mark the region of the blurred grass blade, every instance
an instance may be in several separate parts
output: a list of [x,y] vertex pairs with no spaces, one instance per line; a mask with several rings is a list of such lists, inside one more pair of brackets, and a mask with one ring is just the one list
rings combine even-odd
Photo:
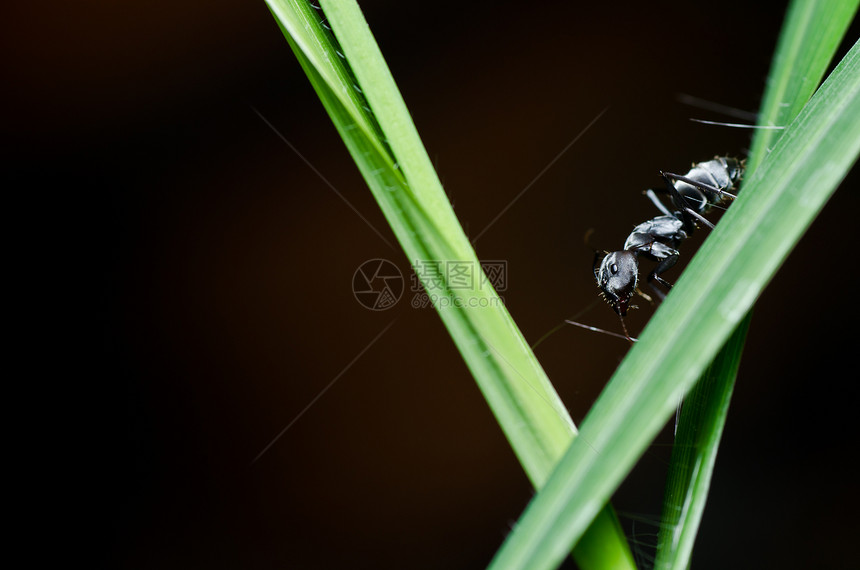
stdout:
[[856,160],[860,147],[860,47],[856,43],[747,180],[739,195],[680,278],[585,419],[580,432],[547,483],[531,503],[493,561],[494,568],[548,568],[558,564],[670,416],[679,401],[701,375],[730,334],[750,310],[757,297]]
[[[750,319],[749,314],[737,328],[698,384],[686,397],[670,462],[654,567],[658,569],[683,569],[688,567],[710,486],[711,477]],[[761,124],[787,124],[793,120],[811,96],[830,63],[841,40],[857,10],[858,0],[818,2],[795,0],[789,6],[774,56],[760,112]],[[747,176],[751,177],[767,150],[782,133],[771,130],[758,130],[755,134],[751,153],[747,161]]]
[[[534,486],[541,487],[575,435],[575,428],[563,405],[511,317],[481,271],[476,256],[452,210],[398,90],[357,4],[352,0],[322,1],[324,16],[302,0],[267,0],[267,3],[340,134],[411,263],[443,263],[451,260],[470,264],[474,273],[473,286],[461,289],[448,282],[444,271],[424,287],[441,299],[436,308]],[[573,555],[582,568],[633,568],[632,557],[614,512],[605,507]],[[334,32],[334,37],[322,23],[323,16]],[[425,272],[417,271],[419,278],[428,277]]]

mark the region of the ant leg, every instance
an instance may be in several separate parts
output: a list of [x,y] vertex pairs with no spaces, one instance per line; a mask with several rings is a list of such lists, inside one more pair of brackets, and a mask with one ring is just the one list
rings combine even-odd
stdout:
[[654,275],[653,274],[652,279],[658,282],[668,289],[671,290],[672,286],[672,284],[671,284],[659,276],[658,275]]
[[664,215],[671,216],[673,215],[659,199],[656,194],[653,190],[650,189],[645,192],[645,194],[651,201]]
[[670,269],[677,261],[679,257],[679,253],[674,250],[668,250],[672,252],[661,261],[648,276],[648,280],[653,290],[657,293],[661,300],[665,298],[665,294],[654,285],[653,281],[656,281],[662,285],[669,291],[673,286],[659,275]]
[[654,303],[653,299],[649,295],[637,288],[634,292],[643,298],[652,305]]
[[662,302],[666,298],[666,294],[657,287],[654,283],[649,280],[649,285],[653,291],[654,295]]
[[736,199],[736,195],[735,195],[717,187],[700,182],[687,177],[671,173],[660,173],[664,176],[678,181],[684,182],[701,190],[705,190],[713,192],[723,197],[726,197],[732,200]]
[[715,225],[698,213],[693,210],[689,208],[685,208],[686,212],[694,217],[704,225],[708,227],[709,229],[713,230]]
[[[683,228],[688,235],[692,234],[695,228],[695,219],[711,229],[715,228],[713,224],[697,212],[685,205],[687,203],[681,195],[670,178],[672,176],[677,176],[670,173],[665,173],[661,172],[661,175],[664,179],[668,187],[673,203],[681,209]],[[679,179],[685,177],[678,177]]]
[[656,281],[663,285],[667,290],[671,290],[672,284],[668,282],[661,277],[657,275],[652,272],[648,279],[649,285],[655,294],[661,302],[666,299],[666,294],[658,288],[654,281]]

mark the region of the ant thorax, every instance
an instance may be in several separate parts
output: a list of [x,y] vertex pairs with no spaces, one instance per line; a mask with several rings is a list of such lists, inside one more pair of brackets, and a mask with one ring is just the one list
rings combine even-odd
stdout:
[[695,164],[685,176],[671,175],[669,181],[683,199],[686,206],[695,209],[699,214],[707,213],[713,205],[721,204],[734,197],[734,192],[742,176],[744,168],[743,162],[731,157],[716,157],[715,159]]

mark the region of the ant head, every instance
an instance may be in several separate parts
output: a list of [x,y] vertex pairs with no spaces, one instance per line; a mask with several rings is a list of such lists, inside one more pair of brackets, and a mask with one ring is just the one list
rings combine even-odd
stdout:
[[636,290],[638,278],[638,259],[634,253],[625,250],[608,253],[603,259],[595,275],[603,296],[613,309],[622,317],[626,315],[630,301]]

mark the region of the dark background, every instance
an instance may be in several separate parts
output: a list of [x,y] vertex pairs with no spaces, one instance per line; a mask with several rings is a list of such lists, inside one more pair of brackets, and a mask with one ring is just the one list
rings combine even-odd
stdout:
[[[95,425],[72,468],[90,483],[81,513],[98,521],[85,544],[93,562],[112,567],[375,567],[475,568],[486,565],[533,492],[436,313],[401,303],[385,313],[362,309],[351,293],[352,272],[366,259],[387,258],[407,272],[410,260],[386,243],[253,112],[252,105],[392,244],[395,239],[263,2],[214,2],[28,4],[9,8],[2,34],[8,117],[3,128],[13,172],[24,175],[38,199],[69,210],[70,231],[57,238],[57,250],[81,258],[59,283],[87,288],[86,317],[97,332],[78,334],[85,347],[69,369],[86,404],[77,415]],[[757,107],[783,14],[781,2],[643,3],[377,2],[361,3],[464,228],[474,237],[605,107],[609,111],[475,243],[479,258],[509,261],[508,307],[530,343],[596,298],[585,231],[598,248],[618,249],[632,226],[657,214],[639,192],[659,184],[658,169],[681,171],[716,154],[744,155],[750,132],[693,123],[688,119],[738,120],[680,103],[679,93],[753,112]],[[758,302],[692,567],[846,567],[854,558],[860,497],[854,481],[857,429],[855,270],[843,255],[856,249],[857,176],[854,172],[835,195]],[[568,326],[545,341],[535,352],[579,423],[627,349],[625,342]],[[617,494],[614,502],[644,567],[652,553],[671,434],[667,429]],[[618,331],[613,311],[599,303],[578,320]],[[252,460],[336,378],[335,382],[258,461]],[[628,320],[638,333],[654,310],[645,306]],[[374,337],[394,320],[394,325],[353,364]],[[703,234],[681,248],[687,261]]]

